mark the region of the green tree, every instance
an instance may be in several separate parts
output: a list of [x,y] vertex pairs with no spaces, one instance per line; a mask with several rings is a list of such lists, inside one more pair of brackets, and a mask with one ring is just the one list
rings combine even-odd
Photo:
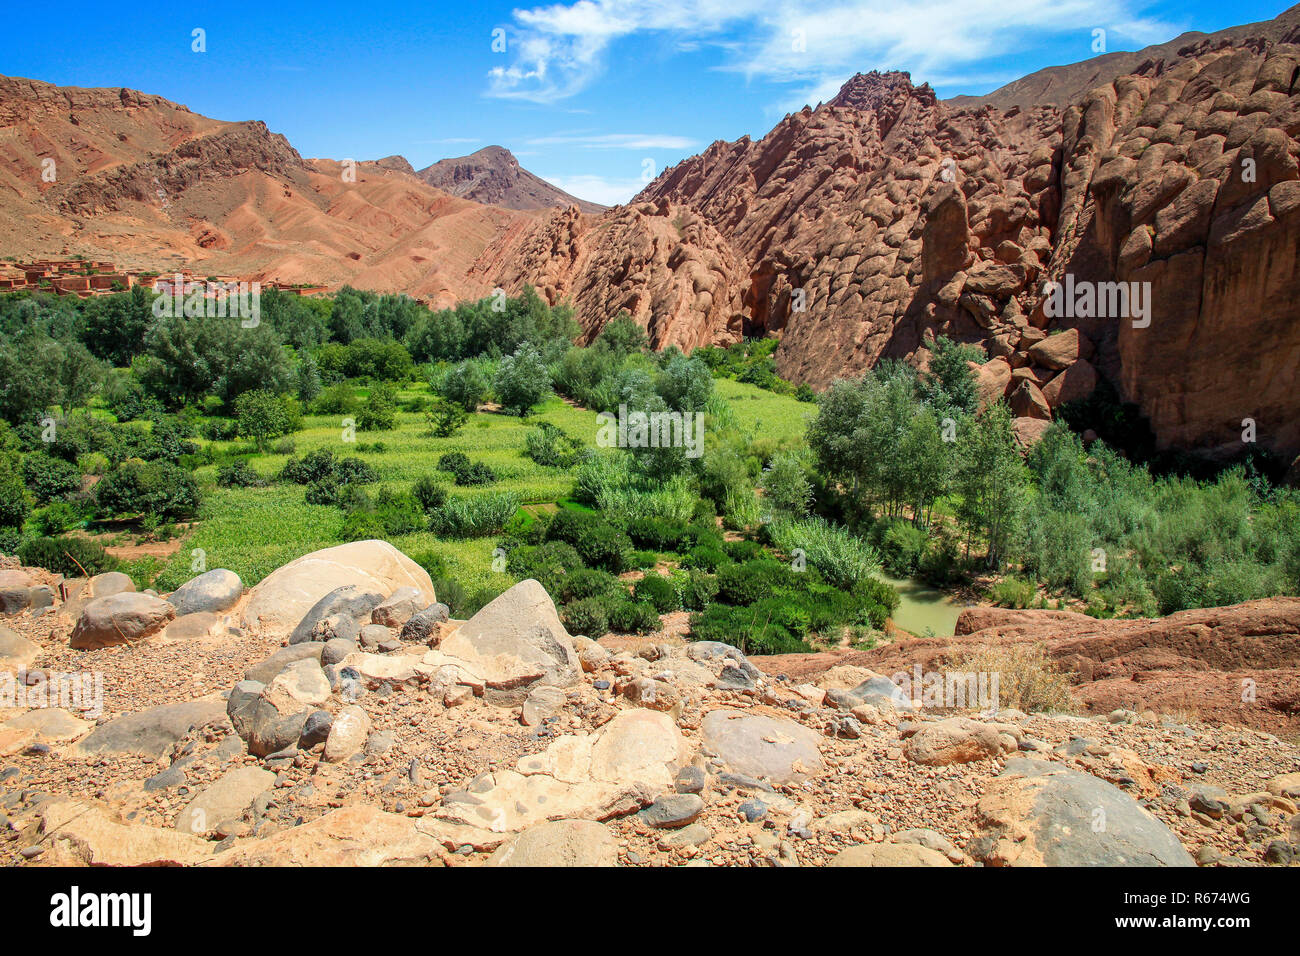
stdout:
[[1019,529],[1028,487],[1028,471],[1022,459],[1012,428],[1012,415],[1005,403],[1000,402],[986,409],[973,423],[959,442],[961,459],[956,478],[956,487],[961,497],[957,516],[967,533],[968,554],[974,535],[982,536],[987,543],[987,565],[991,568],[1000,567],[1012,541]]
[[244,392],[235,399],[235,413],[239,435],[254,441],[259,449],[265,449],[272,439],[288,434],[297,427],[296,415],[286,399],[267,390],[261,389]]
[[494,383],[496,394],[504,410],[523,417],[549,393],[551,382],[550,375],[538,351],[531,346],[524,346],[512,355],[502,359]]

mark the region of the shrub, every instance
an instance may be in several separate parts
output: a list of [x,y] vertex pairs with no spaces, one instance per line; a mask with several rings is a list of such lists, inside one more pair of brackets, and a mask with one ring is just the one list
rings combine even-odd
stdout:
[[383,521],[379,515],[373,512],[363,511],[349,511],[345,516],[340,532],[340,537],[345,541],[380,539],[384,538],[387,532]]
[[551,594],[561,593],[567,576],[584,568],[582,560],[572,546],[564,542],[551,541],[535,547],[530,546],[518,547],[510,551],[507,560],[507,570],[519,578],[534,578]]
[[929,543],[929,537],[925,530],[907,522],[898,521],[890,524],[881,537],[880,552],[883,565],[892,574],[899,577],[909,577],[919,569]]
[[785,584],[791,572],[780,562],[770,559],[757,559],[738,564],[728,564],[720,569],[717,577],[719,589],[718,598],[725,603],[735,605],[750,605],[769,595],[777,588]]
[[267,484],[266,480],[245,461],[241,459],[231,464],[219,467],[217,473],[217,484],[221,487],[262,487]]
[[448,495],[444,486],[431,476],[425,475],[416,480],[412,488],[412,493],[425,513],[431,513],[439,509],[446,503]]
[[364,431],[382,431],[396,429],[396,398],[394,390],[388,385],[381,383],[373,386],[366,400],[356,417],[358,427]]
[[876,578],[865,578],[858,582],[853,591],[860,610],[858,623],[870,623],[875,630],[883,629],[887,620],[896,612],[901,600],[898,591],[887,583]]
[[425,413],[429,429],[429,433],[435,437],[447,438],[456,434],[468,421],[468,413],[459,405],[444,401]]
[[631,546],[629,539],[598,515],[561,508],[552,519],[546,533],[547,539],[565,541],[573,546],[587,565],[615,573],[625,570],[630,556]]
[[558,595],[563,604],[591,598],[625,597],[627,592],[622,583],[614,575],[599,569],[580,567],[569,574],[561,585]]
[[489,381],[480,362],[466,361],[460,363],[445,373],[437,384],[436,390],[444,399],[457,405],[469,412],[475,411],[486,398],[489,390]]
[[850,588],[859,581],[880,574],[881,566],[877,553],[861,539],[844,529],[830,524],[822,518],[815,517],[802,520],[775,520],[768,528],[768,534],[776,547],[788,554],[800,548],[804,553],[807,564],[818,569],[830,583],[843,589]]
[[766,554],[760,544],[750,540],[741,539],[725,542],[724,549],[727,555],[732,561],[743,562],[762,557]]
[[496,480],[496,476],[490,467],[482,463],[471,463],[469,459],[464,453],[457,452],[443,454],[440,458],[438,464],[439,470],[450,472],[454,475],[455,484],[459,486],[468,486],[488,484]]
[[655,567],[658,563],[659,556],[657,552],[644,550],[634,550],[629,553],[627,560],[627,565],[629,569],[645,570]]
[[681,562],[683,568],[694,569],[713,572],[731,561],[723,550],[706,545],[701,545],[692,548]]
[[607,609],[607,599],[591,597],[578,600],[563,607],[561,614],[562,621],[569,633],[585,635],[594,639],[602,636],[609,631],[609,617]]
[[681,600],[673,581],[652,571],[636,583],[633,589],[633,595],[636,600],[645,601],[652,605],[658,613],[667,613],[681,609]]
[[990,598],[995,605],[1012,608],[1022,609],[1030,606],[1034,599],[1036,590],[1032,583],[1013,577],[1008,577],[996,582],[990,590]]
[[769,621],[754,608],[715,604],[691,616],[691,635],[694,640],[720,642],[737,647],[746,653],[797,653],[811,650],[810,646],[779,625]]
[[38,536],[54,537],[62,534],[84,523],[86,517],[82,510],[72,503],[65,501],[57,501],[43,508],[38,509],[31,514],[30,523],[32,528]]
[[360,402],[353,387],[342,382],[338,382],[323,389],[313,402],[312,409],[317,415],[338,415],[351,416],[356,414],[360,408]]
[[612,630],[621,633],[634,633],[643,634],[655,631],[660,627],[659,615],[650,603],[630,600],[623,600],[612,603],[609,610],[609,623]]
[[199,487],[193,475],[178,466],[163,462],[145,462],[133,459],[124,462],[104,476],[95,487],[95,502],[102,513],[112,516],[138,514],[164,520],[174,520],[192,516],[197,513],[201,502]]
[[444,505],[432,514],[429,527],[437,535],[456,538],[471,538],[500,533],[509,519],[515,514],[519,506],[519,497],[512,493],[494,493],[471,498],[449,498]]
[[512,355],[501,360],[494,384],[495,390],[503,409],[509,413],[525,416],[550,392],[551,384],[550,375],[537,350],[525,345]]
[[105,551],[103,547],[88,539],[72,537],[61,538],[38,537],[22,540],[17,549],[18,556],[23,565],[46,568],[52,572],[69,576],[92,575],[116,569],[120,563]]
[[569,468],[578,462],[584,450],[581,442],[550,423],[541,422],[538,427],[527,434],[525,440],[525,454],[539,465],[548,467]]
[[703,610],[716,599],[718,588],[716,577],[699,571],[685,571],[679,570],[673,574],[678,587],[682,607],[687,610]]
[[689,533],[689,527],[684,522],[646,517],[642,517],[630,522],[625,530],[635,546],[662,552],[674,552],[679,550],[679,546]]
[[337,466],[332,452],[326,449],[321,449],[307,454],[301,460],[292,456],[284,465],[279,475],[280,480],[301,484],[308,484],[333,476]]
[[80,490],[82,476],[77,466],[61,459],[37,452],[24,457],[21,468],[23,481],[37,503],[43,504],[72,495]]
[[952,666],[953,671],[997,674],[998,707],[1018,709],[1027,713],[1066,711],[1073,709],[1068,676],[1048,654],[1046,647],[1040,644],[1013,644],[993,646],[985,646],[957,655]]
[[265,449],[272,439],[288,434],[300,427],[300,419],[296,407],[291,401],[268,390],[259,389],[244,392],[236,398],[234,407],[238,435],[253,440],[259,449]]

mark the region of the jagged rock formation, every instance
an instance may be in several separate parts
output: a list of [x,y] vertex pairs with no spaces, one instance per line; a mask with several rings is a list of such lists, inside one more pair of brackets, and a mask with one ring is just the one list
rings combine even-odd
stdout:
[[655,349],[675,345],[687,351],[698,346],[735,340],[741,332],[742,306],[739,289],[744,270],[729,245],[703,217],[691,209],[663,201],[619,207],[597,219],[582,214],[576,206],[556,211],[531,230],[488,248],[475,270],[493,276],[492,283],[513,291],[532,284],[550,304],[571,300],[586,339],[591,340],[610,319],[625,312],[646,328]]
[[516,158],[509,150],[499,146],[488,146],[466,156],[440,160],[415,174],[420,180],[458,197],[515,210],[532,210],[575,205],[584,213],[599,213],[607,207],[576,198],[521,167]]

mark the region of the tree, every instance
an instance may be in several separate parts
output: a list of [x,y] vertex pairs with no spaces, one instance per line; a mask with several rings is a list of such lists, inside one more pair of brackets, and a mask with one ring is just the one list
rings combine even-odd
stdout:
[[807,515],[812,500],[813,492],[802,462],[796,454],[789,452],[781,452],[774,456],[763,474],[762,486],[764,493],[764,502],[771,511],[773,517],[802,518]]
[[679,354],[671,358],[660,373],[656,382],[657,391],[672,409],[683,412],[702,412],[713,392],[713,377],[708,367],[702,361]]
[[973,373],[968,363],[972,361],[981,362],[985,356],[976,346],[958,344],[945,337],[937,339],[927,375],[922,387],[926,400],[942,415],[949,412],[970,415],[978,410],[978,394]]
[[443,398],[460,406],[471,413],[486,399],[490,384],[480,362],[470,360],[461,362],[446,372],[436,389]]
[[524,417],[549,393],[551,382],[550,375],[537,350],[531,346],[523,346],[512,355],[508,356],[501,361],[494,384],[497,397],[505,411]]
[[384,383],[379,383],[372,388],[357,417],[357,426],[364,431],[378,431],[391,430],[396,427],[396,395],[392,387]]
[[967,550],[969,554],[972,537],[978,533],[987,540],[987,565],[991,568],[999,567],[1020,524],[1028,485],[1028,474],[1012,430],[1012,415],[1005,403],[1000,402],[989,407],[975,420],[960,443],[961,462],[957,474],[956,487],[962,498],[957,516],[967,533]]
[[445,401],[439,401],[432,410],[426,413],[426,417],[429,427],[429,431],[433,436],[445,438],[450,437],[460,430],[468,420],[468,413],[460,405]]
[[235,401],[235,410],[238,434],[242,437],[252,439],[260,450],[266,448],[272,439],[288,434],[295,429],[297,422],[287,400],[266,389],[243,392]]

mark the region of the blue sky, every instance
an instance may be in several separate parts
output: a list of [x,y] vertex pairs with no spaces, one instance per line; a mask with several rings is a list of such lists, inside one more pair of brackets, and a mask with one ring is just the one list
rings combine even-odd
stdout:
[[[0,39],[0,74],[36,78],[61,85],[129,87],[164,96],[200,113],[226,120],[262,119],[308,157],[370,159],[400,152],[417,168],[494,143],[511,149],[526,168],[583,198],[606,203],[627,200],[651,175],[719,139],[763,135],[786,113],[828,98],[854,71],[904,69],[935,86],[941,96],[986,92],[1034,69],[1092,57],[1095,30],[1105,30],[1106,51],[1138,49],[1190,30],[1209,31],[1278,15],[1286,2],[1171,0],[674,0],[570,0],[543,4],[406,2],[144,3],[117,6],[20,4],[7,9]],[[193,52],[195,29],[204,30],[206,52]]]

